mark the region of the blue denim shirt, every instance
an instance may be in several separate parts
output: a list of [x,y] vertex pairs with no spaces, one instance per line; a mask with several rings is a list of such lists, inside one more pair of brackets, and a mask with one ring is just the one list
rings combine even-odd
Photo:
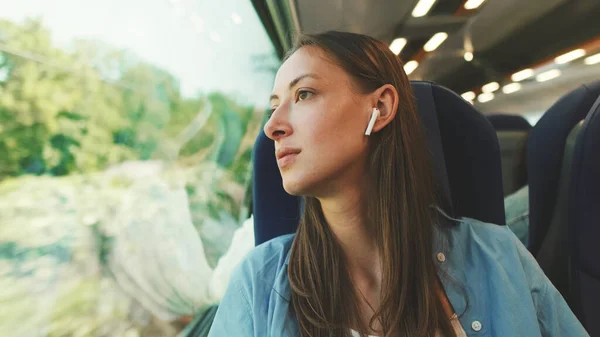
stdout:
[[506,223],[507,225],[515,234],[524,245],[528,247],[529,221],[529,193],[528,184],[519,190],[508,196],[504,200],[505,205]]
[[[453,281],[449,281],[440,271],[440,277],[451,303],[458,314],[462,326],[469,337],[513,337],[517,336],[528,337],[572,337],[589,336],[569,308],[559,293],[545,275],[529,252],[507,227],[490,224],[467,218],[461,218],[444,236],[440,230],[435,241],[434,259]],[[294,234],[276,238],[257,247],[236,267],[209,333],[209,337],[290,337],[299,335],[296,319],[289,310],[291,288],[288,281],[287,268]],[[463,291],[457,286],[456,282],[464,287]],[[446,258],[435,258],[440,253]]]

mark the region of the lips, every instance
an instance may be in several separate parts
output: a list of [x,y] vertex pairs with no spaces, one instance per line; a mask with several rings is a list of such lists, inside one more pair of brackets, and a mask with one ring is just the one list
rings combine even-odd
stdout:
[[283,158],[284,157],[289,155],[296,154],[300,153],[301,151],[300,149],[287,147],[283,147],[276,150],[276,156],[278,160]]
[[283,147],[276,150],[276,156],[278,165],[281,169],[289,165],[294,161],[296,157],[301,151],[300,149],[288,147]]

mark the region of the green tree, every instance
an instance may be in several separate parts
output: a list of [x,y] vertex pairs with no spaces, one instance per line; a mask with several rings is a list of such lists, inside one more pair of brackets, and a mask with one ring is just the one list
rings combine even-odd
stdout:
[[80,171],[93,170],[111,161],[109,157],[117,153],[120,158],[134,156],[113,146],[112,129],[125,122],[122,112],[122,99],[116,87],[102,80],[97,70],[76,53],[68,53],[52,46],[49,33],[38,20],[27,20],[21,26],[4,20],[0,22],[0,46],[2,53],[0,71],[6,74],[0,83],[0,122],[2,134],[0,138],[0,177],[28,173],[38,174],[47,173],[63,175],[76,170]]

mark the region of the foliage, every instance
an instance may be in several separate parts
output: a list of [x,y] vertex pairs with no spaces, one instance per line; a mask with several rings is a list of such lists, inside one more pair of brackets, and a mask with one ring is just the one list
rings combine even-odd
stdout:
[[[128,160],[162,159],[167,160],[192,158],[190,162],[199,162],[198,154],[208,151],[221,167],[231,167],[239,154],[242,138],[249,131],[248,127],[255,115],[252,108],[241,106],[221,93],[189,98],[181,96],[177,79],[167,71],[141,61],[126,51],[113,49],[97,41],[76,41],[71,52],[53,46],[48,31],[37,20],[28,20],[21,25],[0,20],[0,75],[0,113],[0,179],[25,174],[48,174],[56,176],[97,171]],[[198,116],[208,101],[213,109],[201,133],[198,129],[184,144],[177,143],[178,137]]]

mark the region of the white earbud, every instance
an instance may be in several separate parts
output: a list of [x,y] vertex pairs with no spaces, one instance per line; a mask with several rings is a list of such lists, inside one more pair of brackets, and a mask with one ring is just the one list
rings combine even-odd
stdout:
[[379,109],[375,108],[374,107],[372,114],[372,115],[367,128],[365,132],[365,135],[369,136],[370,135],[377,118],[379,117],[380,113]]

